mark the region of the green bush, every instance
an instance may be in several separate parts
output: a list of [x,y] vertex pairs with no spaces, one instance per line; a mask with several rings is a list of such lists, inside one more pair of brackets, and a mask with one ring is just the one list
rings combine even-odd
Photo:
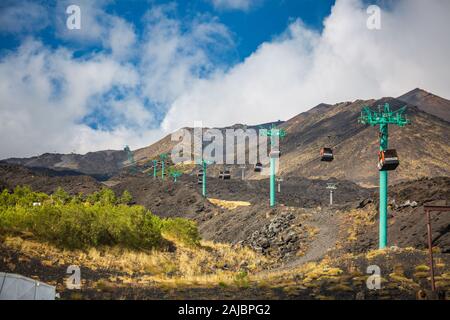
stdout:
[[196,223],[194,221],[181,218],[169,218],[163,220],[162,229],[163,233],[169,237],[177,240],[187,245],[191,245],[195,246],[199,244],[201,238],[200,237]]
[[[101,245],[119,245],[139,249],[159,248],[163,243],[162,231],[188,244],[197,244],[199,240],[198,232],[195,223],[181,218],[171,219],[162,219],[156,216],[141,206],[129,206],[125,204],[115,204],[124,201],[131,201],[129,196],[125,194],[118,200],[113,192],[106,188],[101,191],[88,196],[84,201],[82,195],[70,196],[64,190],[59,189],[50,197],[41,193],[34,193],[28,188],[16,188],[12,194],[4,190],[0,195],[0,232],[9,233],[30,232],[39,239],[51,242],[61,246],[73,249],[91,247]],[[33,206],[33,202],[40,202],[41,205]]]
[[125,204],[126,205],[131,204],[132,200],[133,200],[131,195],[129,191],[125,190],[122,194],[119,200],[120,205],[121,204]]

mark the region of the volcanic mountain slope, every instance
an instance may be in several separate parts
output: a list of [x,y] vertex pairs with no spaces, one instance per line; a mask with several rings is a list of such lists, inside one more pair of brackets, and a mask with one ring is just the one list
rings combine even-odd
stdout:
[[[423,207],[425,205],[434,205],[445,206],[450,204],[450,177],[436,177],[434,178],[424,178],[400,183],[390,187],[389,192],[388,225],[388,241],[391,246],[408,247],[423,249],[427,248],[427,222]],[[343,224],[357,226],[353,233],[359,241],[351,241],[348,249],[352,252],[364,252],[369,249],[376,248],[378,241],[378,194],[374,193],[375,202],[365,201],[359,206],[364,208],[356,210],[347,215]],[[431,214],[432,236],[433,246],[439,247],[442,252],[450,253],[450,212],[435,212]]]
[[[273,123],[286,130],[287,135],[281,142],[282,157],[280,162],[281,176],[305,177],[312,179],[327,179],[334,178],[353,181],[365,186],[377,186],[378,177],[376,167],[378,148],[378,128],[360,124],[357,120],[364,105],[375,108],[387,102],[394,110],[408,104],[406,114],[412,121],[412,125],[401,128],[390,126],[390,147],[397,149],[401,163],[398,169],[390,174],[390,183],[415,179],[422,177],[448,176],[450,172],[449,160],[450,156],[450,123],[443,119],[448,119],[448,100],[436,96],[419,89],[415,89],[397,99],[393,98],[338,103],[334,105],[321,104],[284,122]],[[29,167],[42,167],[54,170],[71,170],[90,175],[103,180],[119,172],[126,164],[127,157],[124,151],[100,151],[81,155],[45,154],[41,156],[25,159],[7,159],[6,162],[20,164]],[[170,153],[178,141],[172,141],[172,136],[168,135],[159,141],[147,147],[134,151],[134,157],[139,166],[143,166],[163,153]],[[320,162],[319,151],[322,146],[334,146],[335,160],[330,163]],[[263,179],[268,177],[253,172],[253,165],[246,165],[245,176],[249,179]],[[231,168],[234,179],[240,177],[241,169],[236,165]],[[221,166],[210,166],[207,174],[216,176]],[[250,126],[235,124],[232,129],[260,128],[261,126]],[[193,128],[184,128],[192,133]],[[219,128],[223,133],[226,128]],[[267,127],[270,123],[261,125]]]
[[66,171],[68,170],[80,173],[94,176],[94,177],[102,180],[117,172],[126,164],[127,158],[126,152],[123,151],[108,150],[104,151],[90,152],[84,155],[76,154],[68,154],[46,153],[42,155],[29,158],[11,158],[3,160],[3,162],[21,165],[32,168],[46,168],[58,171]]
[[[390,183],[415,179],[422,177],[449,176],[450,166],[448,160],[450,156],[450,123],[432,114],[433,113],[445,116],[445,109],[440,108],[446,100],[417,89],[402,96],[402,100],[393,98],[383,98],[379,100],[357,100],[353,102],[344,102],[333,105],[321,104],[282,123],[278,126],[286,130],[287,135],[281,142],[282,156],[280,166],[281,176],[299,176],[315,179],[325,179],[334,178],[353,181],[366,186],[376,186],[378,179],[376,164],[379,145],[378,128],[357,123],[361,110],[365,105],[374,108],[389,103],[393,111],[407,104],[406,116],[412,121],[411,125],[401,128],[390,126],[390,147],[397,149],[401,164],[398,169],[390,174]],[[148,147],[136,151],[135,155],[141,162],[164,152],[169,152],[177,142],[170,141],[170,135]],[[335,160],[330,163],[320,162],[319,151],[322,146],[334,146]],[[262,179],[266,177],[254,172],[252,166],[248,164],[245,174],[248,179]],[[241,170],[236,166],[232,166],[232,175],[236,178],[240,176]],[[207,171],[212,175],[218,175],[219,166],[213,166]]]
[[423,90],[418,88],[413,90],[397,98],[397,99],[412,105],[416,106],[420,109],[428,113],[432,114],[450,122],[450,100],[445,99]]
[[[281,165],[282,174],[293,175],[300,175],[315,178],[334,177],[341,179],[349,180],[368,185],[376,185],[378,177],[376,170],[377,155],[379,146],[378,127],[371,127],[366,125],[358,124],[358,117],[363,106],[374,108],[388,102],[393,110],[400,108],[405,103],[393,98],[384,98],[380,100],[359,101],[343,103],[329,107],[322,112],[317,112],[306,116],[301,115],[286,122],[282,127],[286,129],[287,135],[281,147],[285,150]],[[401,163],[397,170],[390,175],[391,182],[436,176],[447,176],[450,171],[450,166],[448,160],[450,156],[450,147],[448,143],[450,136],[450,123],[420,110],[413,106],[408,106],[407,115],[412,124],[402,128],[392,125],[389,134],[389,147],[397,149]],[[319,161],[318,152],[321,146],[334,146],[335,160],[329,164]]]
[[[172,150],[181,140],[176,141],[176,136],[180,135],[180,140],[182,136],[182,130],[186,130],[192,135],[191,144],[192,149],[193,147],[193,141],[194,129],[190,127],[186,127],[166,136],[152,145],[142,148],[138,149],[134,151],[134,157],[138,164],[143,164],[151,159],[156,159],[161,154],[165,153],[170,154]],[[278,126],[284,123],[283,121],[279,120],[278,121],[266,123],[258,125],[252,125],[236,124],[229,127],[221,128],[220,129],[223,133],[227,129],[254,129],[258,130],[261,128],[268,128],[274,125]],[[172,136],[174,136],[174,140],[172,142]]]
[[89,194],[100,190],[103,185],[93,178],[89,176],[77,174],[76,172],[62,172],[53,171],[50,169],[32,169],[24,167],[20,165],[4,163],[0,163],[0,191],[4,189],[12,190],[17,186],[28,186],[32,188],[32,190],[50,194],[54,192],[58,187],[62,187],[64,190],[73,195],[80,193]]
[[[380,100],[359,101],[342,103],[331,106],[318,106],[320,113],[313,109],[289,120],[281,126],[288,133],[281,146],[283,154],[281,162],[281,172],[286,175],[303,176],[314,178],[334,177],[373,186],[377,184],[376,162],[379,145],[378,127],[371,127],[366,125],[358,124],[358,117],[363,106],[374,108],[388,102],[393,110],[400,108],[405,103],[393,98],[384,98]],[[412,124],[402,128],[395,126],[390,126],[389,139],[389,147],[397,149],[401,163],[397,170],[390,175],[390,181],[395,182],[423,177],[442,176],[449,176],[450,166],[448,160],[450,156],[450,147],[448,143],[450,136],[450,123],[420,110],[413,106],[408,106],[407,115]],[[334,146],[335,159],[332,163],[321,162],[318,155],[319,149],[324,146]]]

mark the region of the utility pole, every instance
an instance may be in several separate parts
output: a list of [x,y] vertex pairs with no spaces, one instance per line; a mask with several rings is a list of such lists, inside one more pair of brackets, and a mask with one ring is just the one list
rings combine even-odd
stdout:
[[[276,177],[275,172],[275,162],[278,157],[279,160],[280,150],[271,150],[269,157],[270,157],[270,207],[274,207],[276,203],[275,190],[275,181]],[[270,141],[271,149],[275,143],[275,137],[283,138],[286,134],[285,130],[281,129],[277,129],[273,123],[270,130],[266,130],[268,129],[261,130],[260,133],[262,136],[266,136],[270,137]]]
[[281,182],[283,182],[283,178],[282,177],[278,177],[280,178],[277,178],[278,186],[278,193],[281,193]]
[[166,155],[165,153],[160,155],[161,163],[161,176],[162,180],[164,180],[165,174],[165,160],[167,157],[167,153]]
[[241,179],[244,180],[245,178],[245,172],[246,166],[244,165],[242,165],[240,166],[241,170]]
[[202,168],[203,172],[202,179],[202,193],[203,197],[206,197],[206,178],[207,164],[208,164],[206,160],[202,159]]
[[[358,120],[359,123],[366,124],[373,126],[379,125],[380,151],[384,151],[388,149],[388,125],[391,124],[403,127],[411,122],[403,115],[406,110],[406,106],[403,107],[395,111],[391,111],[388,103],[385,103],[383,111],[380,106],[378,111],[372,110],[368,107],[364,107]],[[387,213],[388,191],[388,172],[384,170],[385,171],[380,171],[379,180],[379,219],[380,217],[379,226],[379,248],[382,249],[387,246]]]
[[332,206],[333,204],[333,194],[334,190],[338,189],[337,188],[336,186],[337,184],[335,183],[327,183],[327,188],[325,188],[330,190],[330,196],[329,205]]

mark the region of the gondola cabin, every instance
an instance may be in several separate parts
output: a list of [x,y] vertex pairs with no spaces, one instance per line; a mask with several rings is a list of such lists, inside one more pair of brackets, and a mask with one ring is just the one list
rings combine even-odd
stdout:
[[334,157],[332,148],[329,148],[325,147],[320,150],[321,161],[324,161],[329,162],[333,161]]
[[395,170],[399,164],[399,161],[397,153],[395,149],[387,149],[389,150],[381,151],[379,152],[378,167],[379,171],[388,171]]
[[219,178],[225,180],[229,180],[231,179],[231,175],[230,170],[224,170],[219,172]]
[[203,173],[204,175],[203,169],[201,169],[197,171],[197,184],[202,184],[203,182]]
[[269,157],[272,158],[279,158],[281,156],[281,152],[278,150],[274,150],[270,152]]
[[261,172],[263,167],[262,168],[262,163],[258,162],[258,164],[257,162],[254,168],[254,172]]

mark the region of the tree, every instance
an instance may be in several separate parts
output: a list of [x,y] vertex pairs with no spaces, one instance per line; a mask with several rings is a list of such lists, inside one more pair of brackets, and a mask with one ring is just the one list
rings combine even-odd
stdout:
[[110,189],[106,188],[103,188],[100,193],[100,202],[103,204],[108,204],[115,205],[117,200],[117,199],[114,192]]
[[124,190],[119,200],[119,203],[127,205],[131,204],[132,200],[133,200],[132,196],[128,190]]
[[58,187],[52,196],[53,199],[61,204],[66,204],[71,198],[70,196],[63,188],[59,187]]

